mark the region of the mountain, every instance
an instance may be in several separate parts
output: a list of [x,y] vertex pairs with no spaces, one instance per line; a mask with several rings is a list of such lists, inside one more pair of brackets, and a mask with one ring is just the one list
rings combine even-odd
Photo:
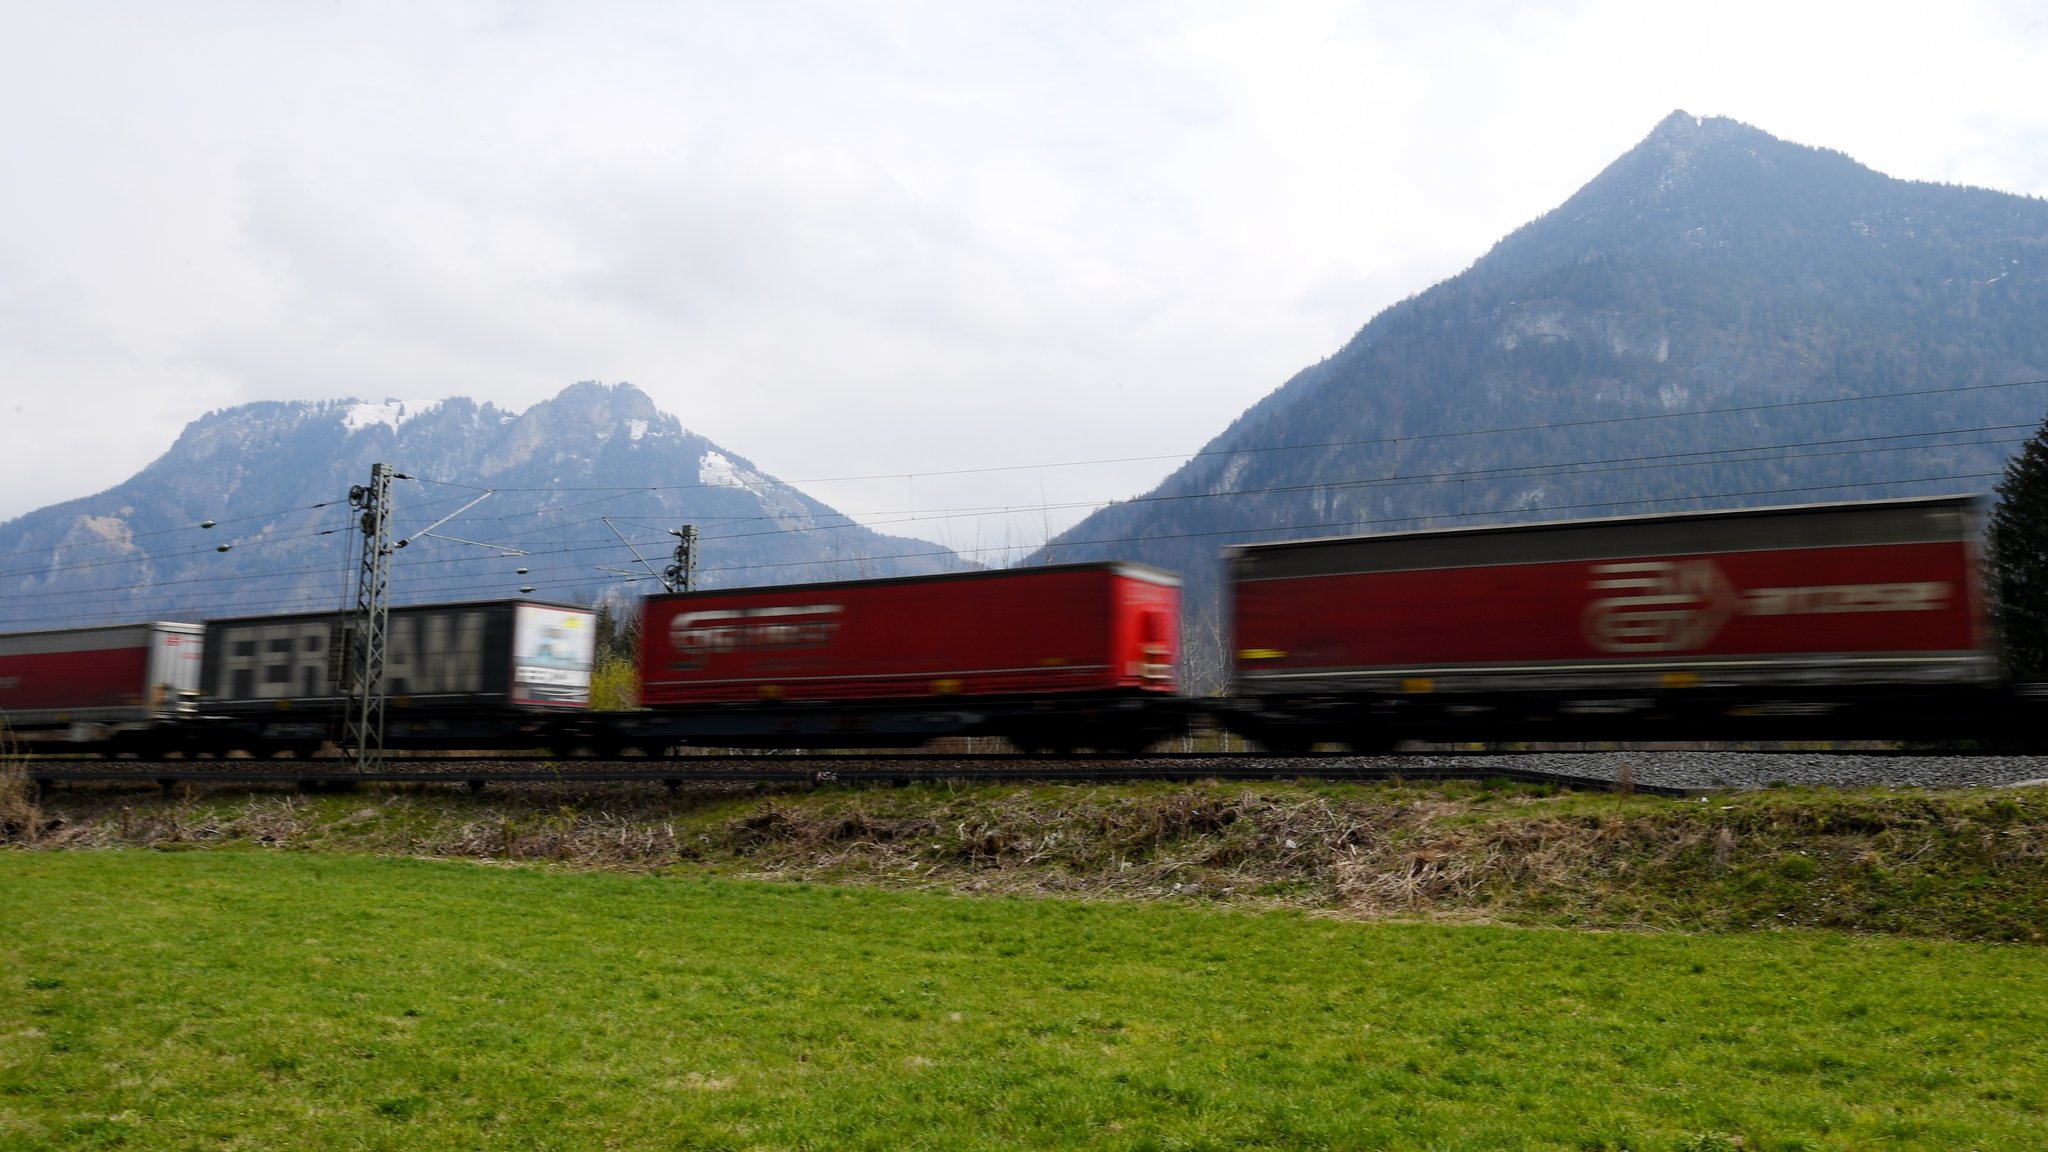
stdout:
[[1104,508],[1049,544],[1055,560],[1119,555],[1183,572],[1196,631],[1214,638],[1217,552],[1225,543],[1481,523],[1988,489],[2014,444],[2041,422],[2048,393],[2048,201],[1980,189],[1893,180],[1835,152],[1791,144],[1732,120],[1675,113],[1562,205],[1507,237],[1464,272],[1379,313],[1336,353],[1283,383],[1145,497]]
[[170,450],[128,481],[100,494],[35,511],[0,526],[0,632],[158,618],[185,619],[337,608],[347,599],[362,547],[347,496],[381,461],[409,478],[393,483],[393,532],[409,542],[393,556],[394,604],[512,597],[531,587],[533,596],[588,604],[610,589],[659,590],[654,575],[672,561],[674,527],[698,525],[699,587],[922,573],[972,566],[930,542],[877,534],[758,470],[745,458],[689,431],[633,386],[585,382],[520,413],[459,398],[428,403],[262,402],[210,413],[189,425]]

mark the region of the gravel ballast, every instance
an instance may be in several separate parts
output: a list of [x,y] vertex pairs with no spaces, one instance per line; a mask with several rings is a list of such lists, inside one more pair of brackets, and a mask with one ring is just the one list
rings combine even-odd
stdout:
[[1547,752],[1438,756],[1425,753],[1358,759],[1358,763],[1396,773],[1406,769],[1419,775],[1434,770],[1455,770],[1469,774],[1490,767],[1617,782],[1625,768],[1633,784],[1686,789],[1757,789],[1787,785],[1846,787],[1999,787],[2048,782],[2048,757],[2031,756],[1853,753],[1742,752],[1689,750],[1677,751]]

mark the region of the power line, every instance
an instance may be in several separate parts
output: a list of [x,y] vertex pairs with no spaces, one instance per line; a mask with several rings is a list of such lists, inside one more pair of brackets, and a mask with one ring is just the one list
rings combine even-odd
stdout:
[[[1798,451],[1803,449],[1863,447],[1857,454],[2007,447],[2024,437],[1939,442],[1934,438],[2020,431],[2033,424],[2004,424],[1912,433],[1900,433],[1532,464],[1355,478],[1207,492],[1155,494],[1115,503],[1122,506],[1178,501],[1230,499],[1277,494],[1489,482],[1518,478],[1539,479],[1562,473],[1617,473],[1651,468],[1752,466],[1851,454],[1847,451]],[[1301,444],[1260,445],[1202,451],[1184,459],[1375,445],[1402,445],[1461,437],[1512,434],[1705,416],[1744,414],[1826,405],[2003,390],[2047,383],[2044,379],[1646,414],[1543,424]],[[518,547],[515,522],[532,524],[526,531],[571,529],[598,521],[568,518],[577,510],[631,496],[719,486],[701,484],[674,486],[515,488],[499,492],[589,493],[596,498],[482,519],[498,526],[502,548]],[[816,518],[809,530],[822,533],[979,516],[1102,506],[1106,501],[867,512],[862,517],[892,516],[896,519],[856,521],[853,516],[829,510],[799,493],[804,514]],[[1119,540],[1059,541],[1061,547],[1096,547],[1219,534],[1291,532],[1330,527],[1358,528],[1386,523],[1528,514],[1528,507],[1435,513],[1396,521],[1356,519]],[[82,574],[98,568],[132,565],[134,557],[123,555],[53,567],[45,564],[0,575],[9,579],[41,579]],[[748,517],[693,517],[701,523],[735,529],[706,535],[706,543],[776,534],[787,530],[745,531],[741,527],[781,519],[764,513]],[[349,530],[317,527],[317,521],[289,534],[243,537],[229,545],[236,548],[276,548]],[[1031,546],[1004,545],[865,556],[867,560],[1014,554]],[[991,467],[912,474],[933,477],[1185,457],[1165,456]],[[311,505],[205,523],[212,527],[275,520],[328,509],[339,501],[322,501]],[[829,558],[739,566],[714,565],[712,570],[729,573],[854,562],[849,558]],[[148,557],[157,564],[191,563],[215,547],[211,541]],[[320,569],[302,568],[239,576],[244,582],[302,581],[320,575]],[[569,558],[584,556],[605,542],[572,538],[542,553]],[[175,588],[210,585],[215,578],[204,573],[151,585],[152,594]],[[44,591],[16,589],[9,601],[76,596],[75,590],[54,588]],[[1554,513],[1643,503],[1618,499],[1543,509]],[[1659,500],[1723,501],[1758,494],[1718,492]],[[122,545],[192,530],[197,526],[160,529],[129,536]],[[1863,485],[1843,484],[1764,490],[1772,494],[1827,491]],[[588,585],[589,575],[573,563],[557,585]],[[896,479],[901,473],[864,477],[836,477],[794,483]],[[1916,480],[1871,481],[1870,487],[1938,481],[1924,476]],[[444,481],[420,482],[476,492],[490,489]],[[431,498],[414,507],[429,509],[462,497]],[[1997,474],[1973,473],[1945,480],[1980,480]],[[435,565],[463,563],[452,555],[428,561]],[[441,581],[422,572],[422,583],[436,588]],[[668,530],[619,521],[651,532]],[[303,603],[304,592],[290,602]]]
[[[995,473],[1195,459],[1211,457],[1419,443],[1446,439],[1552,431],[1718,415],[1738,415],[1829,405],[1961,394],[2048,385],[2048,378],[1861,395],[1767,402],[1756,404],[1477,429],[1408,434],[1400,436],[1335,440],[1298,444],[1256,445],[1226,449],[1203,449],[1190,454],[1165,454],[1028,464],[983,466],[973,468],[779,480],[784,485],[816,484],[930,478]],[[702,484],[641,487],[596,487],[496,488],[500,492],[654,492],[694,490],[721,485]]]
[[[1310,491],[1345,491],[1359,488],[1429,486],[1472,481],[1517,478],[1537,479],[1566,469],[1578,474],[1633,471],[1650,468],[1737,466],[1844,455],[1848,452],[1808,452],[1766,457],[1755,454],[1805,446],[1796,442],[1742,448],[1579,460],[1551,465],[1527,465],[1265,487],[1138,498],[1124,505],[1222,499]],[[2003,430],[2021,426],[1993,426],[1935,432],[1846,438],[1814,442],[1814,446],[1837,447],[1878,444],[1885,441]],[[591,539],[568,539],[553,547],[529,545],[525,550],[549,554],[573,553],[608,544],[602,537]],[[1895,452],[1934,448],[2001,446],[2015,442],[2007,440],[1983,440],[1943,444],[1886,446],[1873,451]],[[982,508],[939,512],[913,511],[896,524],[979,515],[998,509]],[[317,575],[322,570],[301,568],[252,574],[242,579],[273,581]],[[328,529],[298,535],[258,539],[248,546],[275,547],[341,530]],[[780,534],[784,529],[769,531],[716,533],[706,537],[707,541],[743,539]],[[132,563],[127,556],[73,565],[62,571],[79,572],[103,566]],[[160,582],[158,588],[212,582],[210,576]],[[158,559],[193,558],[206,552],[203,548],[169,554]],[[68,590],[54,589],[46,593],[19,592],[17,598],[69,595]],[[816,526],[819,532],[866,526],[849,522]],[[1698,459],[1730,453],[1750,454],[1741,459]],[[462,563],[461,557],[452,554],[427,563]],[[522,541],[490,542],[491,547],[513,548]],[[1710,500],[1726,498],[1724,494],[1708,492],[1696,498]],[[974,552],[1006,551],[1010,549],[981,547]],[[557,527],[574,527],[583,522],[570,522]],[[1454,513],[1432,513],[1438,518]],[[753,517],[756,522],[773,518]]]
[[[1100,547],[1230,537],[1246,542],[1283,535],[1335,530],[1353,532],[1366,528],[1390,530],[1429,521],[1491,519],[1537,511],[1554,515],[1598,509],[1637,508],[1677,505],[1703,505],[1744,499],[1795,496],[1821,492],[1923,484],[1949,484],[1958,481],[1982,481],[1997,477],[1997,472],[1960,475],[1930,475],[1879,481],[1750,489],[1698,495],[1595,501],[1534,509],[1502,507],[1439,514],[1303,521],[1253,528],[1238,527],[1187,532],[1159,533],[1062,542],[1062,547]],[[756,572],[857,562],[852,558],[770,562],[722,568],[730,572]],[[939,549],[865,558],[871,560],[943,559],[960,555],[962,551]],[[552,581],[534,580],[534,584],[573,588],[588,585],[587,577],[580,581],[566,577]],[[1008,550],[991,547],[964,550],[968,555],[985,554]],[[90,621],[120,617],[101,614],[78,617]],[[407,595],[406,603],[437,602]],[[241,614],[262,616],[266,612],[245,610]],[[466,592],[475,590],[473,584],[464,584]],[[422,582],[410,581],[417,591]],[[460,597],[465,599],[508,597]]]

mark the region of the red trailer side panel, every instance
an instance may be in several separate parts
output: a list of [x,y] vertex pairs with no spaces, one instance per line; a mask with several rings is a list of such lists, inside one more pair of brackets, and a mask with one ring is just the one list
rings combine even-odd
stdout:
[[198,625],[149,623],[0,636],[0,712],[12,726],[22,727],[83,721],[124,722],[148,720],[175,704],[179,691],[194,688],[202,646]]
[[[1859,679],[1942,680],[1982,678],[1992,674],[1975,583],[1975,561],[1968,532],[1928,529],[1896,504],[1831,505],[1750,519],[1696,515],[1558,527],[1551,535],[1527,526],[1484,532],[1378,537],[1395,547],[1375,553],[1368,538],[1267,554],[1263,572],[1241,552],[1234,587],[1240,684],[1258,690],[1366,679],[1462,677],[1463,686],[1550,673],[1691,672],[1738,678],[1747,670],[1832,669]],[[1640,542],[1662,546],[1657,552],[1631,548],[1630,528],[1641,530]],[[1662,550],[1691,539],[1697,551]],[[1925,513],[1927,502],[1909,502],[1908,513]]]
[[1128,564],[1091,564],[954,575],[701,592],[652,597],[645,603],[642,638],[642,703],[652,707],[775,700],[808,701],[1038,695],[1126,690],[1172,693],[1178,656],[1178,579],[1163,572]]

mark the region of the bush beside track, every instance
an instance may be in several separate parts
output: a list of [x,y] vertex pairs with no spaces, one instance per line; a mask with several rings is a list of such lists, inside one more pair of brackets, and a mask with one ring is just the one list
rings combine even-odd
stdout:
[[2048,795],[2041,790],[1771,790],[1686,800],[1565,792],[1498,781],[1427,786],[1205,783],[1096,786],[934,785],[895,789],[774,789],[742,785],[584,790],[566,786],[502,786],[479,798],[440,785],[334,797],[261,792],[66,791],[37,803],[15,789],[0,816],[0,839],[30,850],[247,848],[543,863],[572,868],[717,874],[949,891],[1290,906],[1367,918],[1474,920],[1587,928],[1725,931],[1816,927],[1913,936],[2040,943],[2048,940]]

